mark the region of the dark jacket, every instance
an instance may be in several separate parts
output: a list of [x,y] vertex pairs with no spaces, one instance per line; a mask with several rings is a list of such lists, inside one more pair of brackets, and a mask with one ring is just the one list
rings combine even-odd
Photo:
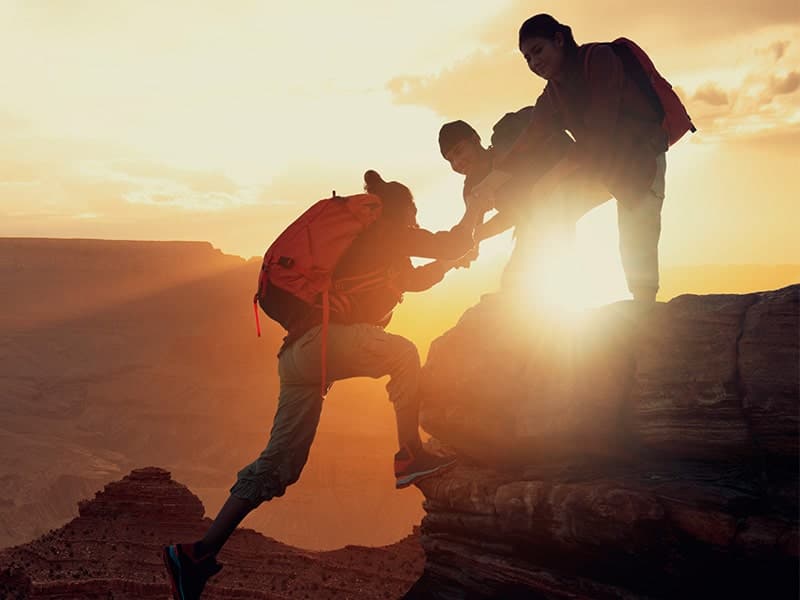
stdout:
[[[576,142],[570,153],[587,175],[598,178],[617,199],[624,204],[634,205],[649,189],[656,172],[656,156],[666,151],[667,141],[657,111],[632,78],[627,75],[619,57],[609,44],[587,44],[579,47],[576,53],[565,57],[565,74],[561,82],[549,81],[536,103],[530,126],[526,134],[538,147],[552,136],[565,130],[570,130]],[[587,66],[585,59],[589,46],[593,46]]]
[[[535,202],[536,198],[531,198],[531,191],[534,184],[548,171],[563,158],[574,144],[571,138],[563,130],[554,132],[546,144],[521,148],[512,155],[505,158],[499,168],[511,174],[512,179],[495,192],[495,208],[502,213],[512,212],[519,216],[526,212],[531,202]],[[481,182],[493,169],[498,153],[504,156],[516,140],[512,137],[507,143],[500,145],[494,143],[495,136],[493,136],[493,143],[489,153],[489,159],[476,167],[464,180],[463,195],[465,202],[475,186]],[[524,128],[516,134],[522,135]],[[528,112],[532,114],[532,106]]]
[[[418,227],[399,227],[382,218],[356,238],[337,264],[333,279],[335,295],[338,282],[366,274],[375,273],[385,278],[389,283],[364,292],[347,294],[349,306],[344,314],[332,309],[330,316],[331,322],[346,323],[369,323],[385,327],[391,319],[393,309],[401,300],[401,294],[406,291],[423,291],[441,281],[447,269],[437,262],[414,268],[410,256],[450,260],[460,258],[474,246],[472,229],[460,223],[450,230],[434,233]],[[313,327],[322,323],[322,312],[320,307],[311,307],[298,300],[297,310],[290,323],[281,351]]]

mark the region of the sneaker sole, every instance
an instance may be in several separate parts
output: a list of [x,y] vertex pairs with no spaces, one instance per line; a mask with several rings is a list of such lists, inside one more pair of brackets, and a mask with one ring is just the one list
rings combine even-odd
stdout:
[[162,552],[163,561],[168,572],[172,594],[174,600],[185,600],[182,590],[182,586],[180,582],[181,569],[179,560],[174,551],[174,546],[171,545],[164,548]]
[[396,489],[403,489],[415,483],[428,478],[436,474],[442,473],[457,464],[455,459],[450,462],[429,470],[416,472],[396,479]]

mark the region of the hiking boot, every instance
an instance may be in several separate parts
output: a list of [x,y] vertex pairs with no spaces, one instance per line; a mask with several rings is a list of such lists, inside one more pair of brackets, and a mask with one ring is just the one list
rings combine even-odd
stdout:
[[163,548],[162,556],[166,567],[171,585],[174,600],[198,600],[208,579],[217,573],[222,569],[222,565],[216,561],[215,557],[210,554],[198,559],[193,554],[191,544],[174,544]]
[[439,456],[426,452],[422,447],[414,452],[405,444],[402,449],[395,454],[394,464],[396,480],[396,488],[401,489],[434,475],[443,472],[454,465],[456,461],[455,457],[449,456]]

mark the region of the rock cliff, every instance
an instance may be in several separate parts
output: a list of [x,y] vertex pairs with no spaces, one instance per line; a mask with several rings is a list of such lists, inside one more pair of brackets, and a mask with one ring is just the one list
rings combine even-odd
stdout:
[[462,458],[458,467],[445,475],[422,483],[426,511],[421,530],[427,560],[425,574],[406,598],[673,598],[746,597],[797,598],[798,589],[798,416],[800,388],[800,285],[775,291],[742,295],[682,296],[644,311],[630,301],[600,308],[576,323],[558,323],[530,314],[513,316],[512,303],[501,295],[487,296],[432,345],[423,378],[423,427]]
[[[165,598],[169,596],[169,587],[160,554],[161,546],[168,543],[197,539],[206,529],[210,521],[203,518],[204,508],[199,499],[184,486],[172,480],[169,472],[159,468],[136,469],[122,479],[109,484],[92,499],[80,503],[79,516],[60,529],[51,531],[30,543],[0,551],[0,598],[19,599],[113,598],[124,599]],[[350,546],[332,552],[314,552],[298,550],[248,529],[238,529],[218,557],[225,567],[207,586],[203,599],[287,599],[291,598],[370,599],[399,598],[422,572],[423,555],[416,534],[387,547],[369,548]]]

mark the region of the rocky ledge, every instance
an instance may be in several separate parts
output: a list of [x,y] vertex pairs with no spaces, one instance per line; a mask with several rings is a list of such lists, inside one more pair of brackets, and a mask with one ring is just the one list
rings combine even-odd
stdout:
[[603,307],[570,324],[536,317],[533,311],[514,317],[513,302],[501,295],[484,297],[455,327],[433,343],[423,375],[423,427],[460,456],[459,466],[445,475],[422,483],[427,514],[421,528],[427,568],[407,598],[475,599],[492,598],[798,598],[798,411],[800,407],[800,284],[776,291],[741,295],[683,296],[645,310],[630,301]]

